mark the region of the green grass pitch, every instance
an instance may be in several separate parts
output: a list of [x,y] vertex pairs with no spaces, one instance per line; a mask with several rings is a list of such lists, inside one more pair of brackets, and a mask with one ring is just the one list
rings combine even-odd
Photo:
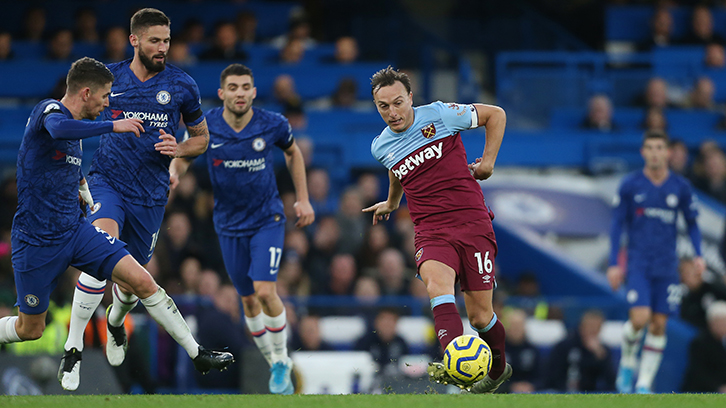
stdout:
[[301,395],[283,396],[261,395],[139,395],[87,396],[66,395],[44,396],[0,396],[0,408],[14,408],[18,407],[37,408],[51,407],[56,408],[184,408],[188,407],[219,408],[239,407],[244,408],[358,408],[369,407],[382,408],[475,406],[471,404],[482,404],[488,408],[508,407],[525,408],[631,408],[683,408],[690,407],[707,408],[726,407],[726,396],[711,394],[665,394],[643,395],[592,394],[486,395],[414,395],[399,394],[395,395]]

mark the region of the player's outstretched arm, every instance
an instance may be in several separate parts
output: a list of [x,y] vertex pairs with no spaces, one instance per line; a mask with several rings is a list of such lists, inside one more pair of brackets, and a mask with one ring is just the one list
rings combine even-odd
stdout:
[[373,225],[377,225],[378,221],[388,220],[391,212],[395,211],[399,207],[403,194],[403,188],[399,180],[392,171],[389,170],[389,190],[388,199],[385,201],[377,203],[362,210],[364,212],[373,212]]
[[135,118],[128,118],[130,119],[125,119],[113,121],[113,133],[125,133],[132,132],[136,137],[140,137],[140,135],[144,130],[143,125],[143,121],[139,119]]
[[188,126],[187,130],[189,134],[189,138],[178,145],[176,153],[173,157],[195,157],[201,155],[207,150],[209,138],[209,132],[206,119],[204,119],[199,124],[192,126]]
[[502,108],[494,105],[474,104],[477,112],[479,127],[484,126],[486,130],[486,143],[484,151],[480,161],[478,160],[470,167],[473,171],[473,176],[479,180],[484,180],[489,178],[493,173],[495,163],[503,138],[506,125],[506,113]]
[[301,228],[309,225],[313,223],[315,219],[314,211],[310,202],[308,192],[306,180],[306,173],[303,155],[295,141],[294,140],[290,147],[284,150],[286,165],[291,175],[296,194],[296,200],[294,207],[298,220],[295,227]]

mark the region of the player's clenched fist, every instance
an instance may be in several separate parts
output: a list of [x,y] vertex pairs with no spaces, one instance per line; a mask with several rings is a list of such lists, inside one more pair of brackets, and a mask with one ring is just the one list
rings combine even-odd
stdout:
[[113,133],[123,133],[130,132],[134,133],[136,137],[140,137],[140,133],[145,131],[142,125],[143,121],[139,119],[135,118],[128,118],[130,119],[125,119],[113,121]]

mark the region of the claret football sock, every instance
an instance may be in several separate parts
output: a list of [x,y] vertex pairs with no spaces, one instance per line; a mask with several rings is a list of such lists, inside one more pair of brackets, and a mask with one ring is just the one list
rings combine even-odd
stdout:
[[115,327],[119,327],[123,325],[126,315],[137,305],[139,298],[133,294],[127,294],[120,290],[118,286],[114,282],[112,291],[113,295],[113,306],[110,311],[108,317],[108,323]]
[[462,321],[455,304],[455,299],[453,295],[443,295],[431,299],[431,304],[434,320],[435,332],[443,350],[455,338],[463,334],[463,326]]
[[6,344],[10,343],[19,342],[23,340],[18,336],[15,325],[18,318],[17,316],[8,316],[0,318],[0,344]]
[[498,379],[502,374],[506,367],[505,344],[505,331],[504,327],[495,314],[494,314],[488,326],[482,329],[474,329],[479,333],[479,337],[485,341],[490,347],[492,351],[492,366],[488,376],[493,379]]
[[140,300],[154,320],[162,326],[171,336],[174,340],[186,350],[190,358],[194,359],[199,353],[199,345],[194,338],[186,322],[177,308],[173,300],[168,296],[163,288],[159,287],[158,291],[154,294],[146,298]]
[[271,337],[266,328],[263,319],[264,313],[260,313],[256,316],[252,317],[245,316],[245,320],[248,328],[253,337],[253,339],[256,345],[261,352],[268,363],[268,365],[272,366],[272,346]]
[[98,280],[91,276],[85,273],[81,273],[79,277],[74,291],[68,337],[64,347],[66,351],[75,348],[79,351],[82,351],[84,347],[84,332],[87,325],[98,306],[102,301],[106,285],[106,280]]
[[271,360],[273,364],[279,361],[286,361],[288,356],[287,343],[287,327],[286,312],[284,309],[280,315],[274,317],[263,314],[263,321],[270,337],[270,341],[272,346],[272,353]]

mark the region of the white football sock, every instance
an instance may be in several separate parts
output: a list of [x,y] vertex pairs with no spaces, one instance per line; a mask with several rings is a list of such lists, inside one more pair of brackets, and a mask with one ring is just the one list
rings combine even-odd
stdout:
[[112,288],[113,298],[113,305],[108,317],[108,323],[115,327],[119,327],[123,325],[126,315],[137,305],[139,298],[133,294],[127,294],[120,290],[118,286],[114,283]]
[[248,328],[253,337],[254,342],[270,366],[272,365],[272,342],[270,333],[266,330],[264,320],[267,316],[261,312],[257,316],[251,317],[245,316],[245,320]]
[[87,325],[103,298],[106,285],[106,281],[97,279],[85,273],[81,273],[78,279],[74,293],[72,305],[68,337],[64,347],[65,351],[75,348],[82,352],[84,346],[84,332]]
[[645,339],[642,353],[639,373],[636,385],[636,389],[641,388],[651,389],[653,381],[659,369],[663,355],[663,351],[667,342],[667,338],[665,335],[657,336],[647,333]]
[[157,292],[141,301],[153,319],[163,327],[179,345],[181,345],[192,359],[197,358],[199,345],[194,338],[186,322],[177,308],[173,300],[168,296],[163,288],[159,287]]
[[0,318],[0,344],[5,344],[19,342],[23,340],[18,336],[15,325],[18,318],[17,316],[8,316]]
[[637,355],[640,348],[641,340],[645,330],[642,328],[636,332],[630,320],[627,320],[623,327],[623,336],[621,348],[621,356],[620,365],[624,367],[634,369],[637,367],[638,363]]
[[283,309],[282,313],[275,317],[268,316],[263,313],[263,320],[272,344],[272,352],[271,359],[273,364],[279,361],[287,361],[288,356],[287,343],[287,330],[286,311]]

